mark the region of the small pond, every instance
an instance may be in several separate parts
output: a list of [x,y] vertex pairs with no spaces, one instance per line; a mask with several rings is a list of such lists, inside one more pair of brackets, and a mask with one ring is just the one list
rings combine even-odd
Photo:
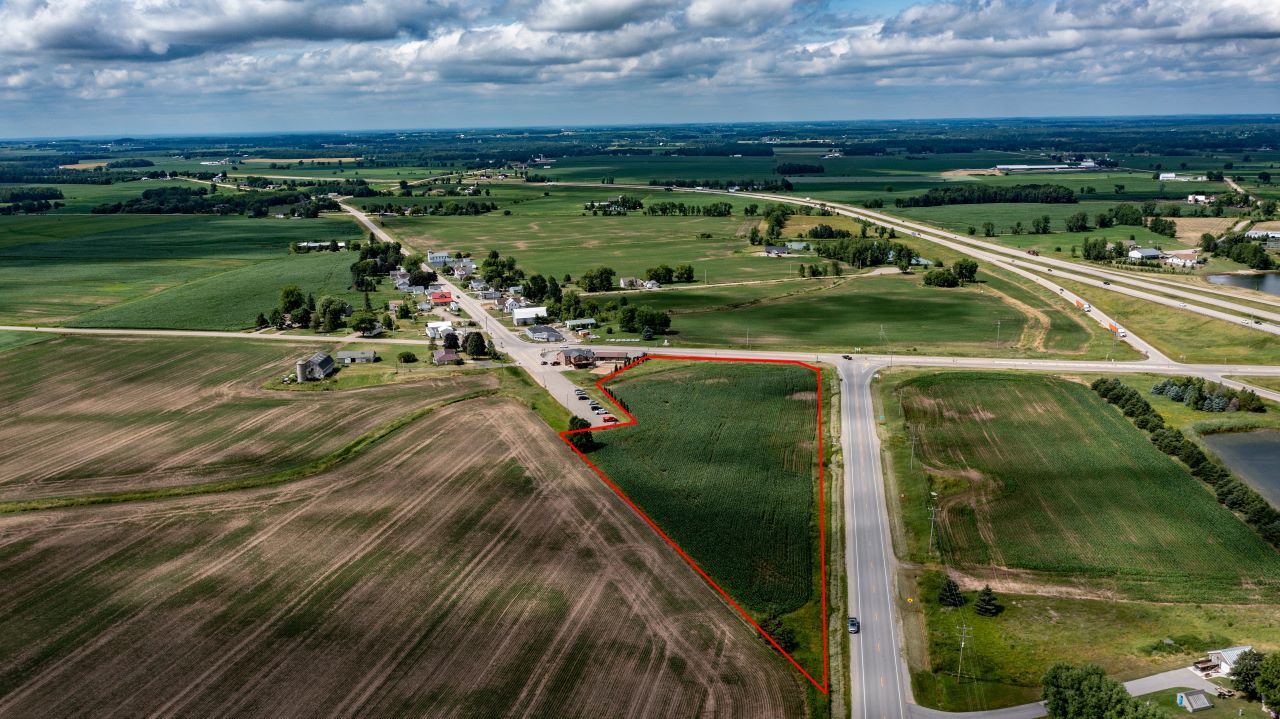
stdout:
[[1280,507],[1280,430],[1261,430],[1249,432],[1213,434],[1204,436],[1204,441],[1227,465],[1232,471],[1266,498],[1273,506]]
[[1272,272],[1265,273],[1245,274],[1211,274],[1206,277],[1210,283],[1251,289],[1275,295],[1280,295],[1280,273]]

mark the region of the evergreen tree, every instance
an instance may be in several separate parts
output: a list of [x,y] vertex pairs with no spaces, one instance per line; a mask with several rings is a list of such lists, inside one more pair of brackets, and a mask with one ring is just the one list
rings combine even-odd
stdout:
[[942,606],[953,607],[959,607],[964,605],[967,601],[961,592],[958,584],[952,578],[946,577],[939,591],[938,596],[938,601]]
[[999,614],[1003,608],[999,605],[995,594],[988,584],[979,593],[975,603],[974,610],[978,615],[986,617],[993,617]]

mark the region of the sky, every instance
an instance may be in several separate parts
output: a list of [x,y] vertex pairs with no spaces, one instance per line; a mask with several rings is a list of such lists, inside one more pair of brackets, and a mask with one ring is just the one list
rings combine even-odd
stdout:
[[1280,0],[513,0],[0,0],[0,137],[222,133],[362,129],[961,117],[1280,113]]

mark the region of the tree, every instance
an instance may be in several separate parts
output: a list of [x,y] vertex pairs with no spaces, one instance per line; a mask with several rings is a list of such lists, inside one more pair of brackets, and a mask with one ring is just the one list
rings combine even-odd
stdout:
[[269,323],[267,317],[262,313],[258,313],[255,322],[255,326],[258,328],[262,328],[268,326]]
[[362,312],[359,316],[355,318],[352,324],[352,329],[362,334],[366,334],[370,333],[375,329],[377,322],[372,314]]
[[418,361],[417,356],[413,352],[407,351],[403,351],[397,354],[398,361],[402,363],[414,363]]
[[904,273],[909,272],[913,260],[916,256],[913,250],[905,246],[897,246],[896,248],[894,263],[900,271]]
[[938,592],[938,601],[942,606],[951,607],[959,607],[964,605],[967,600],[961,592],[958,584],[951,577],[946,577]]
[[409,302],[402,302],[397,309],[396,316],[400,319],[411,319],[412,315]]
[[639,327],[637,319],[638,313],[638,308],[633,305],[629,305],[622,307],[619,311],[618,320],[620,329],[625,332],[635,332],[639,331]]
[[979,593],[974,606],[974,610],[978,615],[986,617],[993,617],[999,614],[1004,608],[998,604],[997,597],[988,584]]
[[1239,656],[1233,666],[1231,675],[1236,689],[1241,691],[1251,699],[1256,700],[1259,696],[1256,684],[1264,657],[1262,653],[1252,650],[1247,650]]
[[1259,182],[1265,184],[1270,184],[1272,177],[1270,173],[1266,171],[1263,171],[1258,173],[1257,177]]
[[469,332],[465,337],[462,344],[464,352],[473,357],[483,356],[486,352],[486,344],[483,336],[478,332]]
[[1264,698],[1268,706],[1273,712],[1280,707],[1280,652],[1271,652],[1265,656],[1259,665],[1258,674],[1254,683],[1259,696]]
[[1101,668],[1093,665],[1076,666],[1065,663],[1056,663],[1047,671],[1042,680],[1045,707],[1048,715],[1056,719],[1157,719],[1166,716],[1161,710],[1142,703],[1130,696],[1122,684],[1107,677]]
[[590,423],[584,419],[574,416],[569,420],[569,433],[565,435],[571,444],[580,452],[587,452],[596,447],[592,433],[586,429],[590,427]]
[[994,223],[990,222],[984,222],[982,225],[984,236],[989,237],[993,237],[996,235]]
[[648,326],[645,326],[642,331],[641,336],[644,341],[652,341],[654,334],[654,329]]
[[923,281],[924,285],[928,286],[948,288],[958,287],[960,282],[951,268],[945,269],[934,269],[927,272],[924,277]]
[[961,283],[976,282],[976,275],[979,268],[977,261],[967,258],[963,258],[958,260],[952,265],[952,269]]
[[283,314],[280,309],[277,307],[272,309],[269,319],[270,325],[279,328],[283,328]]
[[677,282],[693,282],[695,279],[694,269],[692,265],[686,264],[682,264],[676,267],[674,279]]
[[335,331],[345,325],[344,317],[346,308],[346,303],[337,298],[326,296],[319,301],[316,314],[313,323],[320,332],[326,333]]
[[1083,232],[1088,231],[1089,227],[1088,220],[1088,216],[1086,212],[1082,211],[1073,214],[1068,217],[1065,222],[1065,229],[1069,232]]
[[1032,234],[1048,234],[1050,231],[1051,218],[1047,215],[1032,219]]
[[288,314],[293,312],[306,304],[306,299],[299,287],[295,284],[289,284],[282,288],[280,292],[280,303],[279,305],[281,312]]
[[443,348],[447,350],[457,351],[460,347],[460,342],[457,333],[449,332],[451,333],[446,333],[443,339]]

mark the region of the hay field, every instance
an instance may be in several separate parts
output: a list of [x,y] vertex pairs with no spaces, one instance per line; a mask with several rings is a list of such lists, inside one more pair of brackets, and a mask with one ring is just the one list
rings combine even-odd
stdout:
[[605,716],[686,717],[706,711],[725,716],[803,716],[804,690],[787,667],[584,468],[535,416],[511,400],[488,398],[453,404],[406,428],[355,461],[325,475],[270,490],[1,518],[0,531],[0,714],[45,716],[254,715],[281,717],[346,716]]

